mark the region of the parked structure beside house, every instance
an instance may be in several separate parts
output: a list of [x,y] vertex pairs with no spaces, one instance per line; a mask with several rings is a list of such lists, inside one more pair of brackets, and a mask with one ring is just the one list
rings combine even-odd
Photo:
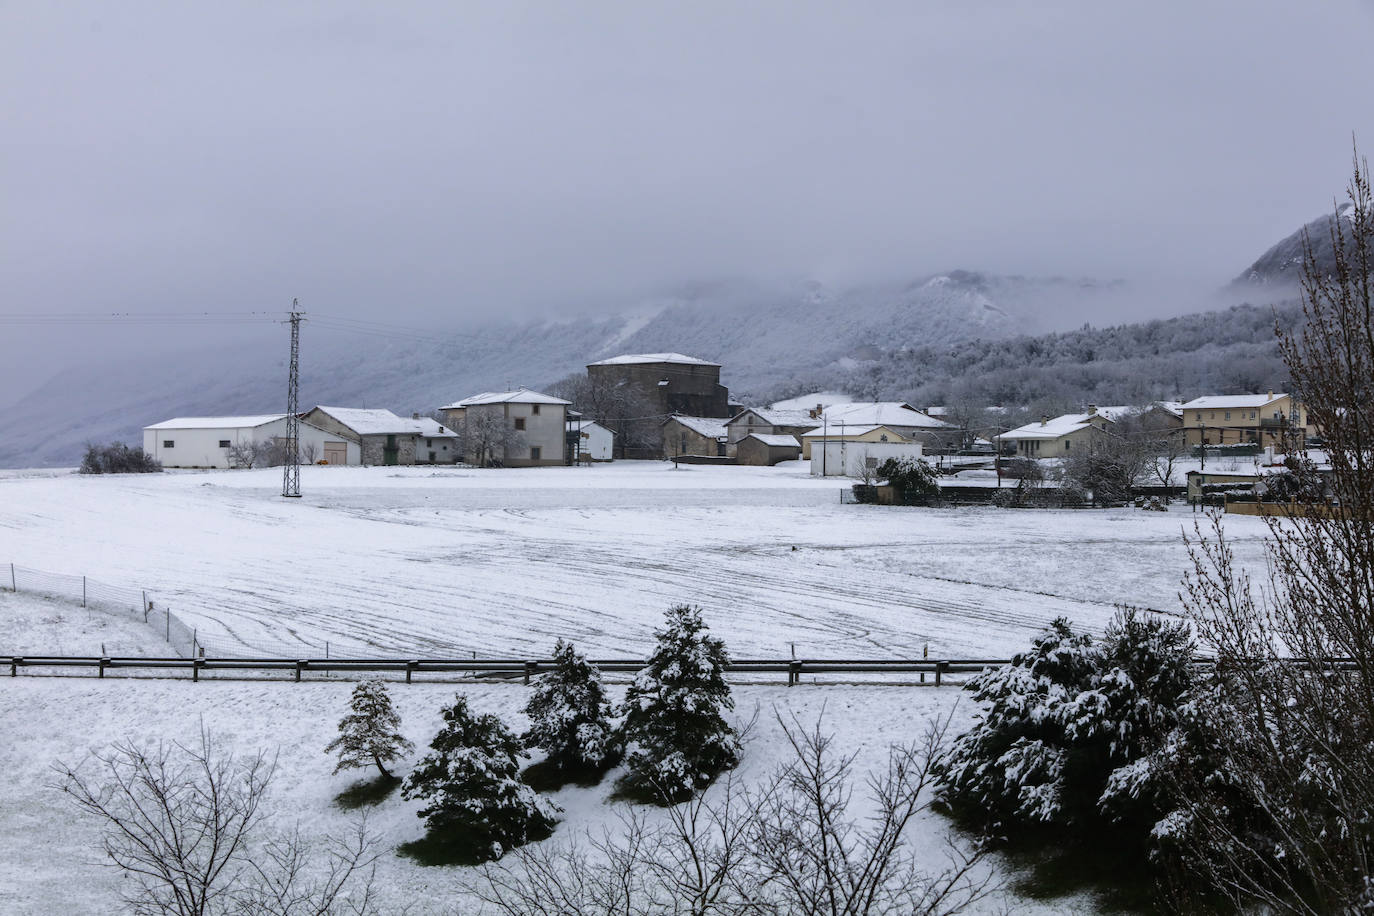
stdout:
[[[144,452],[170,468],[230,468],[239,466],[235,456],[241,446],[257,444],[270,445],[286,436],[285,414],[213,417],[187,417],[175,418],[145,427],[143,433]],[[332,463],[358,465],[361,461],[360,446],[307,421],[298,424],[302,461],[320,461],[333,456]]]
[[726,422],[727,438],[727,455],[734,456],[739,443],[748,436],[755,434],[774,436],[791,436],[799,447],[801,436],[820,425],[816,417],[818,410],[778,410],[770,408],[745,408]]
[[1229,491],[1235,493],[1252,494],[1255,485],[1261,480],[1261,472],[1256,468],[1245,472],[1232,471],[1224,472],[1191,471],[1186,474],[1187,488],[1187,498],[1190,503],[1200,503],[1205,494]]
[[1270,392],[1264,394],[1242,395],[1212,395],[1196,398],[1181,405],[1183,427],[1189,446],[1240,443],[1252,443],[1262,446],[1283,446],[1286,432],[1302,440],[1315,433],[1300,404],[1296,404],[1290,394]]
[[570,464],[575,461],[583,463],[604,462],[613,461],[615,433],[593,420],[578,418],[569,418],[566,423],[567,437],[569,442],[567,459]]
[[462,429],[467,462],[481,466],[525,467],[562,465],[566,463],[568,401],[524,388],[512,391],[485,392],[440,408],[449,426]]
[[361,464],[390,466],[457,462],[457,435],[430,418],[404,418],[387,409],[316,406],[303,416],[303,420],[361,446]]
[[829,439],[814,441],[810,459],[810,473],[814,476],[841,476],[858,478],[873,472],[885,461],[891,458],[901,458],[922,459],[924,452],[923,445],[919,442],[889,440],[885,441],[861,441],[853,439]]
[[726,453],[727,433],[723,420],[718,418],[687,416],[673,416],[663,422],[663,455],[668,458],[686,456],[724,457]]
[[752,433],[735,444],[734,449],[738,465],[772,466],[784,461],[795,460],[800,457],[801,446],[797,438],[789,434]]

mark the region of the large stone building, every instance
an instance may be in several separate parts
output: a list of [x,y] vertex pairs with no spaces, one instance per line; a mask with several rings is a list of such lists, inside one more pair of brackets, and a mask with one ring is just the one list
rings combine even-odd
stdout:
[[587,408],[594,419],[616,432],[616,448],[619,458],[660,458],[665,456],[658,432],[663,419],[673,415],[723,419],[731,416],[728,388],[720,384],[720,364],[677,353],[625,354],[587,365],[589,389]]
[[361,464],[368,465],[452,464],[458,461],[458,439],[454,433],[432,419],[415,416],[406,419],[386,409],[353,408],[317,406],[303,416],[303,420],[339,437],[358,444],[361,451]]

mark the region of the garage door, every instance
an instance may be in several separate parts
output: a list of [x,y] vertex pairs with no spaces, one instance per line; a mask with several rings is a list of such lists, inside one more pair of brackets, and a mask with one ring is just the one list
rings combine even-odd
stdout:
[[347,461],[347,444],[344,442],[331,442],[325,441],[323,451],[323,457],[326,463],[330,465],[345,465]]

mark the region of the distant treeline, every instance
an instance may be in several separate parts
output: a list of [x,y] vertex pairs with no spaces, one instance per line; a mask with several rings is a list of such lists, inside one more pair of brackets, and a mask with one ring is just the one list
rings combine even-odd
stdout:
[[861,400],[901,399],[918,406],[968,404],[1030,406],[1034,411],[1057,412],[1089,404],[1137,404],[1159,399],[1188,399],[1203,393],[1235,393],[1285,389],[1288,375],[1278,353],[1275,326],[1294,328],[1302,318],[1299,304],[1294,301],[1275,306],[1240,305],[1217,311],[1100,329],[1087,326],[1075,331],[946,345],[893,348],[861,363],[824,369],[807,378],[794,380],[776,393],[780,399],[811,391],[840,389]]

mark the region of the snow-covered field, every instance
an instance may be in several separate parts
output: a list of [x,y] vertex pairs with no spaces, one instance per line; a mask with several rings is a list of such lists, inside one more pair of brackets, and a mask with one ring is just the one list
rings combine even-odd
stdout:
[[[668,604],[696,603],[737,656],[825,655],[878,657],[930,650],[931,656],[997,656],[1011,653],[1055,615],[1098,629],[1121,602],[1176,612],[1190,512],[946,510],[840,505],[840,482],[811,479],[800,462],[775,468],[681,468],[658,463],[620,463],[595,468],[522,470],[305,468],[302,500],[281,499],[279,471],[181,473],[95,478],[64,474],[0,473],[0,561],[143,588],[197,626],[212,651],[300,651],[330,642],[335,654],[423,648],[437,652],[544,653],[558,636],[570,637],[593,656],[642,654]],[[190,740],[203,722],[234,750],[282,749],[274,805],[282,824],[300,823],[312,835],[341,830],[349,818],[330,801],[353,777],[332,775],[324,753],[352,685],[324,679],[301,683],[172,678],[57,678],[0,676],[0,774],[0,912],[84,914],[111,911],[116,876],[100,864],[90,825],[73,817],[49,784],[53,760],[72,761],[119,738]],[[827,725],[866,768],[880,764],[888,744],[916,737],[927,721],[959,703],[959,690],[863,685],[795,688],[750,684],[735,688],[742,718],[761,712],[741,773],[757,780],[778,763],[781,743],[772,709],[811,721],[825,708]],[[155,632],[135,621],[21,593],[0,596],[0,652],[162,651]],[[455,689],[519,728],[526,691],[518,684],[418,683],[393,688],[409,736],[423,749]],[[416,901],[427,911],[471,912],[462,869],[426,868],[387,854],[380,872],[389,907]],[[555,797],[568,813],[554,840],[616,823],[609,781],[596,789],[566,789]],[[393,796],[375,810],[371,823],[390,847],[420,835],[413,805]],[[1236,517],[1226,523],[1246,564],[1260,562],[1261,520]],[[1040,904],[1018,899],[1006,904],[1014,912],[1091,910],[1090,902],[1077,898]],[[956,728],[973,712],[966,700],[956,708]],[[919,825],[920,836],[943,827],[933,816]],[[926,842],[935,863],[940,845]]]
[[[1090,511],[936,510],[840,505],[840,482],[810,478],[801,462],[772,467],[673,467],[660,462],[625,462],[589,468],[500,470],[306,467],[300,501],[280,498],[280,471],[190,472],[110,477],[0,476],[0,561],[144,588],[195,627],[213,652],[318,652],[327,640],[333,654],[417,651],[488,655],[544,653],[558,636],[571,638],[592,656],[644,653],[664,609],[675,602],[697,603],[737,656],[806,656],[885,656],[929,652],[934,657],[998,657],[1018,649],[1043,623],[1062,614],[1091,629],[1102,626],[1120,602],[1176,612],[1178,583],[1187,562],[1181,534],[1194,520],[1190,512]],[[1262,520],[1234,517],[1226,520],[1242,560],[1258,563]]]

